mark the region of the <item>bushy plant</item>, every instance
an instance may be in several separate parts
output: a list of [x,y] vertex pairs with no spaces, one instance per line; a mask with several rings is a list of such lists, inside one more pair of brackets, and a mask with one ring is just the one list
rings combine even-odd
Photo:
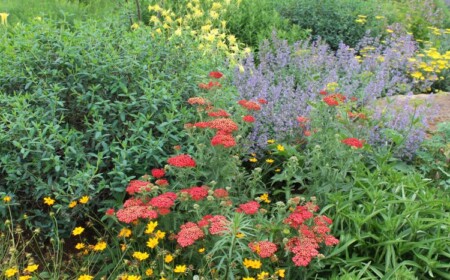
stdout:
[[[215,66],[221,55],[206,59],[197,49],[198,45],[195,41],[170,41],[165,37],[149,37],[143,27],[134,31],[121,21],[93,22],[78,22],[70,27],[65,24],[44,20],[28,25],[19,25],[2,30],[0,67],[1,117],[1,168],[0,183],[9,195],[20,196],[24,202],[16,211],[26,210],[30,220],[39,220],[38,227],[50,227],[40,212],[43,197],[56,198],[59,211],[65,211],[71,201],[75,201],[85,195],[90,195],[92,200],[103,200],[97,207],[104,203],[102,193],[113,193],[112,199],[122,200],[121,186],[130,180],[135,172],[146,173],[149,164],[158,164],[173,146],[183,144],[183,135],[178,133],[184,124],[182,120],[194,112],[185,107],[184,100],[199,90],[193,82],[198,74],[198,64]],[[68,216],[66,222],[68,227],[76,218]]]
[[427,184],[418,173],[410,172],[406,173],[398,171],[389,164],[379,165],[375,170],[359,165],[354,175],[355,183],[349,193],[329,193],[330,205],[327,211],[332,211],[333,222],[337,225],[333,232],[342,236],[340,246],[335,248],[335,252],[330,252],[328,260],[335,271],[334,275],[340,275],[345,271],[355,273],[360,277],[398,279],[428,279],[433,276],[443,280],[449,277],[449,233],[448,212],[450,207],[448,194]]
[[346,101],[357,100],[352,106],[356,108],[364,107],[373,112],[375,120],[380,125],[367,125],[369,136],[366,140],[372,143],[387,143],[382,130],[389,128],[399,131],[405,136],[403,154],[411,156],[425,136],[424,129],[418,122],[424,121],[420,112],[426,108],[405,103],[403,110],[398,110],[397,104],[388,102],[384,106],[376,106],[375,102],[378,98],[401,94],[411,94],[414,87],[427,87],[432,83],[426,77],[415,84],[411,84],[411,78],[404,69],[414,66],[410,60],[415,54],[416,48],[410,36],[394,34],[384,43],[371,39],[364,39],[358,47],[359,57],[354,50],[342,44],[336,53],[331,52],[326,44],[320,41],[316,42],[301,41],[291,46],[285,41],[273,37],[271,41],[266,41],[261,47],[258,57],[250,56],[244,63],[242,68],[235,71],[235,83],[241,98],[253,99],[264,98],[269,102],[262,110],[263,118],[258,119],[249,138],[255,148],[264,148],[268,139],[275,139],[282,141],[296,136],[298,124],[296,118],[300,116],[308,118],[312,107],[310,102],[326,99],[321,93],[339,93]]

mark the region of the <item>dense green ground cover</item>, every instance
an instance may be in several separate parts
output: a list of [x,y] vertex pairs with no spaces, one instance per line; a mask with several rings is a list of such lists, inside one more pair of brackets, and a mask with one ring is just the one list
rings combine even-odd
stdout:
[[196,275],[203,279],[450,279],[450,166],[450,124],[441,124],[438,131],[426,138],[426,117],[431,111],[422,103],[376,105],[379,99],[447,88],[450,56],[448,10],[442,1],[276,1],[263,0],[121,1],[18,1],[0,0],[0,247],[0,279],[191,279]]

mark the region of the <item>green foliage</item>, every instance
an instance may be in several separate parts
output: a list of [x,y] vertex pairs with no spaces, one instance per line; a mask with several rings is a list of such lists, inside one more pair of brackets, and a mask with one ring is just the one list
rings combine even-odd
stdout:
[[73,23],[74,20],[78,20],[92,18],[99,18],[109,16],[117,11],[120,2],[117,0],[110,1],[104,0],[76,0],[72,1],[68,0],[41,0],[37,1],[33,0],[23,0],[19,1],[13,0],[0,0],[0,12],[6,12],[10,14],[8,21],[10,25],[14,25],[19,22],[31,22],[37,18],[47,18],[63,20]]
[[391,167],[380,170],[372,171],[360,165],[355,176],[355,184],[349,193],[332,193],[328,195],[331,205],[323,209],[333,212],[334,234],[342,237],[340,245],[328,255],[326,262],[338,274],[342,272],[351,273],[359,276],[392,279],[428,279],[432,277],[440,277],[444,279],[449,277],[450,246],[449,237],[449,211],[450,207],[448,194],[429,186],[418,173],[402,173]]
[[437,128],[437,131],[433,134],[432,138],[428,139],[423,142],[422,147],[417,153],[415,166],[428,178],[432,180],[433,184],[446,190],[450,188],[450,123],[440,123]]
[[[76,22],[71,28],[62,22],[40,21],[29,25],[20,25],[6,29],[0,44],[2,55],[0,59],[1,127],[3,132],[0,138],[1,165],[0,184],[6,187],[6,193],[19,195],[24,203],[16,210],[26,210],[30,220],[39,220],[36,225],[49,228],[42,212],[42,198],[46,196],[56,198],[58,211],[64,211],[70,201],[79,199],[83,195],[89,194],[91,199],[102,200],[106,198],[121,201],[124,195],[123,188],[136,173],[145,174],[149,165],[162,162],[173,145],[183,144],[182,118],[189,117],[190,111],[184,108],[184,100],[196,91],[198,64],[207,69],[214,69],[215,59],[204,60],[201,54],[197,52],[195,42],[185,42],[182,49],[162,38],[152,38],[143,28],[132,32],[120,21],[114,23]],[[70,226],[74,219],[68,215],[66,227]],[[112,202],[103,201],[94,207],[101,207]]]
[[[301,0],[299,1],[287,1],[282,5],[280,13],[284,17],[290,19],[291,22],[298,25],[302,28],[311,29],[313,37],[320,37],[328,43],[333,49],[337,49],[340,42],[344,42],[345,44],[353,47],[363,38],[367,30],[371,30],[373,36],[380,34],[383,21],[375,18],[380,11],[376,4],[377,1],[327,0],[309,1],[311,0]],[[357,23],[358,15],[367,16],[365,23]]]
[[233,34],[243,43],[252,47],[257,48],[263,40],[271,37],[273,31],[276,30],[279,37],[287,40],[291,43],[304,39],[309,35],[309,30],[301,28],[298,24],[293,24],[286,18],[280,15],[276,8],[277,4],[269,0],[261,0],[257,1],[249,0],[242,0],[241,5],[233,6],[226,12],[225,19],[227,22],[227,26],[232,34]]

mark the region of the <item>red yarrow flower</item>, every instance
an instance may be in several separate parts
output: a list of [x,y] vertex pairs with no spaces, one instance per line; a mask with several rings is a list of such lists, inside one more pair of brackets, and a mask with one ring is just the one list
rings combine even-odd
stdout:
[[258,98],[258,103],[263,104],[268,104],[268,101],[265,99],[261,99],[263,98],[259,99]]
[[224,110],[220,109],[220,110],[214,112],[210,112],[209,111],[208,116],[217,118],[217,117],[221,118],[219,117],[226,118],[231,116]]
[[153,176],[155,178],[161,178],[165,176],[165,172],[164,169],[155,169],[157,168],[151,170],[152,177]]
[[261,108],[260,104],[256,103],[256,102],[244,100],[241,100],[237,103],[248,110],[252,110],[256,111],[261,110]]
[[199,201],[205,199],[208,195],[208,189],[206,186],[202,186],[198,187],[195,186],[187,189],[181,190],[181,192],[188,193],[191,198],[195,201]]
[[203,105],[207,104],[207,100],[201,97],[191,97],[193,98],[189,98],[188,101],[189,104],[194,105],[194,104]]
[[226,148],[232,147],[236,146],[236,142],[233,136],[229,134],[225,133],[217,133],[211,140],[211,145],[214,146],[222,145],[223,146]]
[[126,189],[126,192],[131,195],[132,195],[139,192],[149,190],[150,183],[145,181],[137,180],[131,180],[129,184]]
[[199,88],[209,90],[215,87],[221,87],[221,84],[218,82],[214,81],[210,81],[208,84],[202,83],[199,84]]
[[273,242],[267,241],[261,241],[257,242],[252,242],[248,245],[252,251],[257,254],[262,258],[268,258],[272,256],[277,250],[277,246]]
[[155,181],[155,184],[162,187],[168,186],[169,184],[168,180],[164,179],[159,179]]
[[215,71],[213,71],[209,73],[209,77],[216,78],[214,79],[219,79],[223,77],[223,74],[221,72]]
[[337,93],[338,94],[334,94],[324,97],[323,100],[326,103],[330,106],[338,106],[338,105],[346,100],[346,97],[341,94]]
[[341,141],[341,142],[351,147],[357,148],[362,148],[363,146],[363,141],[356,138],[347,138]]
[[199,239],[203,238],[205,235],[202,229],[196,224],[192,222],[188,222],[180,227],[180,231],[177,235],[176,240],[177,238],[177,243],[182,247],[186,247],[192,245]]
[[249,202],[239,205],[239,208],[235,211],[242,213],[242,212],[248,215],[252,215],[257,213],[260,206],[260,205],[258,202],[254,201],[249,201]]
[[299,116],[298,118],[297,116],[297,121],[300,123],[304,123],[308,121],[309,121],[309,119],[303,116]]
[[209,122],[209,126],[210,128],[222,131],[228,134],[233,133],[231,132],[236,131],[238,130],[238,126],[233,120],[226,118],[217,118],[219,119],[215,119]]
[[328,94],[326,90],[322,90],[318,93],[322,95],[327,95]]
[[252,123],[255,122],[255,118],[254,117],[250,115],[247,115],[243,117],[243,121],[246,122]]
[[110,209],[107,209],[105,214],[108,216],[113,216],[115,214],[115,210],[112,208],[108,208]]
[[213,193],[214,197],[219,198],[227,198],[229,195],[228,191],[226,189],[220,188],[213,191],[215,192]]
[[184,154],[179,154],[181,155],[174,156],[168,159],[167,161],[169,165],[176,167],[194,167],[196,166],[196,162],[192,158],[190,155]]

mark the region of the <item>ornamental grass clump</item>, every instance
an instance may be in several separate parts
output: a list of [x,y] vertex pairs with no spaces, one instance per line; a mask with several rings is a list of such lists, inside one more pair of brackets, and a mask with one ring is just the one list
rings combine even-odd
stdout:
[[384,41],[374,38],[366,38],[360,41],[355,50],[341,44],[336,52],[332,52],[323,41],[300,41],[292,45],[283,40],[278,39],[275,33],[271,40],[267,40],[261,45],[259,54],[249,56],[243,63],[242,67],[236,69],[234,83],[238,90],[240,99],[263,99],[269,101],[260,111],[261,117],[254,121],[254,128],[248,137],[253,149],[259,151],[265,148],[269,139],[276,139],[280,141],[295,142],[302,136],[298,133],[296,117],[301,116],[308,118],[312,109],[311,102],[322,100],[330,106],[338,106],[351,100],[355,109],[362,107],[381,112],[374,114],[373,118],[379,122],[378,126],[366,127],[373,135],[366,140],[371,143],[384,145],[382,131],[387,128],[397,130],[405,137],[403,155],[412,155],[425,135],[423,125],[425,121],[423,106],[416,107],[409,105],[393,113],[396,104],[390,103],[380,110],[376,105],[376,101],[381,98],[388,98],[395,95],[410,95],[414,92],[424,90],[430,86],[432,81],[428,76],[419,81],[413,80],[408,72],[415,70],[415,64],[410,61],[416,56],[417,47],[410,35],[402,35],[400,28],[392,27],[395,31]]

